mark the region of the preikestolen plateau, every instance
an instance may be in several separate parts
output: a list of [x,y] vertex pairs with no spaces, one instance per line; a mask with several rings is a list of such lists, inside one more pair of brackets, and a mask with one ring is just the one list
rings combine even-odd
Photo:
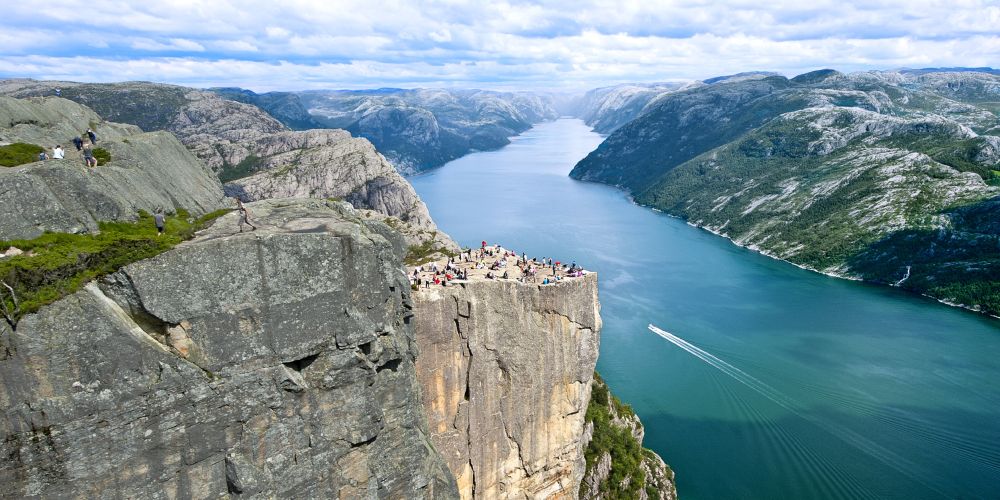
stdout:
[[0,390],[0,498],[236,498],[689,499],[994,498],[1000,491],[1000,71],[1000,6],[989,1],[844,3],[642,2],[266,2],[91,2],[84,7],[57,0],[46,5],[5,5],[0,61]]

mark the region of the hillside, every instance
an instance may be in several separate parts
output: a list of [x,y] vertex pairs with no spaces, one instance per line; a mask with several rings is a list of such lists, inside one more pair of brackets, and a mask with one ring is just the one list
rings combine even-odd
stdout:
[[636,84],[624,84],[590,90],[577,100],[572,108],[573,114],[581,118],[598,133],[609,134],[637,117],[644,112],[660,97],[679,90],[683,90],[716,83],[764,78],[776,74],[767,72],[748,72],[711,78],[703,81]]
[[986,73],[920,73],[874,72],[845,75],[832,71],[818,71],[790,79],[774,76],[756,80],[724,82],[663,95],[647,112],[619,129],[574,168],[571,177],[623,186],[641,203],[664,210],[756,250],[824,273],[891,284],[993,314],[1000,314],[1000,236],[995,223],[1000,193],[1000,123],[995,108],[1000,92],[1000,77]]
[[470,90],[417,89],[381,89],[357,91],[316,91],[299,93],[300,97],[314,119],[329,127],[346,129],[356,136],[368,138],[400,172],[409,174],[433,168],[473,151],[497,149],[509,143],[509,137],[524,131],[536,123],[560,116],[551,97],[525,93],[511,93]]
[[[293,131],[256,106],[224,98],[212,92],[171,85],[143,82],[102,84],[25,80],[0,81],[0,95],[19,97],[50,95],[58,88],[64,98],[84,104],[110,120],[134,124],[145,130],[161,130],[173,133],[192,152],[215,172],[222,182],[229,183],[227,193],[237,196],[246,191],[232,182],[263,172],[288,172],[293,169],[306,169],[314,174],[309,178],[294,179],[296,195],[349,200],[357,208],[377,210],[434,234],[436,228],[426,208],[407,181],[385,164],[370,142],[338,130]],[[322,179],[349,176],[355,181],[350,183],[329,183]],[[259,190],[257,195],[244,200],[255,200],[266,196]],[[277,191],[291,188],[276,186]]]

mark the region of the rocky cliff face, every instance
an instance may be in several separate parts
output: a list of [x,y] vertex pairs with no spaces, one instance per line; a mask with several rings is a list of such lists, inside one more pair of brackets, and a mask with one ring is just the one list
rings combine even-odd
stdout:
[[0,497],[240,497],[449,498],[458,495],[445,463],[430,444],[414,370],[415,344],[409,286],[400,268],[404,242],[384,224],[363,221],[347,204],[309,200],[273,200],[252,204],[262,229],[252,233],[233,234],[236,214],[228,214],[195,239],[153,259],[136,263],[22,319],[15,331],[0,325],[0,457]]
[[[139,210],[153,211],[159,207],[167,210],[184,208],[196,216],[223,207],[222,186],[212,173],[207,169],[168,132],[143,133],[134,126],[106,122],[90,109],[68,100],[52,97],[26,100],[0,97],[0,143],[25,142],[50,148],[59,143],[67,150],[66,160],[48,160],[11,168],[0,167],[0,240],[35,238],[44,231],[81,232],[97,230],[97,221],[118,220],[134,220]],[[69,140],[85,131],[90,126],[98,134],[98,146],[107,150],[111,157],[110,164],[87,170]]]
[[340,130],[311,130],[299,132],[286,132],[269,135],[256,142],[256,149],[261,155],[262,172],[226,183],[226,194],[248,201],[272,198],[296,197],[337,198],[346,200],[356,207],[370,209],[399,219],[416,228],[433,232],[436,228],[424,204],[413,189],[375,149],[367,140],[351,138],[347,132]]
[[399,171],[408,174],[440,166],[471,151],[497,149],[509,143],[509,137],[529,129],[534,123],[558,117],[552,97],[523,93],[509,93],[473,90],[413,89],[382,89],[369,91],[318,91],[301,93],[300,97],[314,119],[332,127],[347,129],[357,136],[369,139]]
[[584,500],[610,498],[623,498],[677,500],[674,473],[656,453],[642,447],[644,428],[639,418],[628,405],[624,404],[613,395],[600,377],[595,375],[591,400],[587,412],[587,428],[585,433],[587,470],[580,487],[578,499]]
[[[280,122],[256,106],[223,98],[215,93],[171,85],[137,82],[106,84],[84,84],[72,82],[43,82],[31,80],[9,80],[0,82],[0,94],[18,97],[52,94],[59,87],[63,96],[86,104],[110,119],[136,124],[146,130],[165,130],[171,132],[225,182],[247,177],[259,172],[276,174],[293,185],[281,186],[268,182],[270,197],[289,192],[321,198],[335,197],[348,200],[357,208],[378,210],[432,233],[436,230],[425,206],[403,177],[372,159],[377,154],[366,139],[353,138],[342,130],[316,130],[293,132]],[[361,174],[370,175],[364,181],[350,183],[356,191],[347,191],[340,185],[326,182],[330,179],[360,179]],[[310,172],[306,179],[297,179],[287,174],[292,171]],[[261,196],[266,192],[263,188],[256,191]]]
[[462,498],[575,498],[584,472],[584,417],[590,397],[590,385],[598,353],[601,323],[598,310],[596,274],[550,286],[540,286],[508,281],[479,281],[447,287],[434,287],[414,292],[414,322],[419,352],[417,368],[432,440],[455,475]]
[[772,76],[760,79],[729,81],[672,93],[657,100],[642,115],[619,129],[574,168],[572,177],[623,186],[640,202],[677,215],[753,249],[825,273],[895,285],[995,315],[1000,314],[1000,266],[991,250],[1000,246],[1000,235],[988,220],[999,216],[1000,176],[997,159],[1000,76],[984,73],[927,73],[867,72],[847,75],[823,69],[788,79]]

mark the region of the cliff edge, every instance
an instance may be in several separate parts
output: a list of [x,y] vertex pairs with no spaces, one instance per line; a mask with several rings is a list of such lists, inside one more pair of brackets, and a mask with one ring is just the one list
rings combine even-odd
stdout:
[[0,457],[0,497],[42,496],[175,498],[180,497],[332,497],[451,498],[457,496],[454,481],[429,439],[414,370],[415,345],[409,286],[399,267],[405,243],[386,225],[361,219],[348,204],[310,200],[271,200],[251,205],[262,228],[252,233],[234,233],[237,214],[227,214],[194,239],[154,258],[134,263],[21,320],[16,329],[0,325]]
[[597,294],[597,274],[567,279],[551,286],[508,280],[473,279],[444,286],[423,287],[413,293],[415,333],[420,352],[417,369],[433,441],[455,475],[462,498],[574,498],[584,473],[584,421],[599,347],[601,322]]

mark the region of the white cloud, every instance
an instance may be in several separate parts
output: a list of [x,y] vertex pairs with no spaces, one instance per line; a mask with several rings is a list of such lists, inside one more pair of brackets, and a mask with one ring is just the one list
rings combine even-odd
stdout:
[[[623,81],[694,79],[748,70],[774,70],[792,74],[822,67],[850,70],[910,66],[997,65],[1000,60],[1000,7],[995,0],[890,0],[846,2],[834,0],[773,0],[764,4],[756,0],[654,2],[642,0],[493,1],[429,0],[419,2],[355,0],[316,2],[309,0],[161,0],[153,4],[107,0],[88,0],[86,16],[79,16],[76,1],[50,0],[44,10],[22,2],[6,6],[0,29],[0,76],[40,77],[57,74],[76,80],[93,79],[92,65],[121,72],[100,72],[121,79],[145,79],[191,84],[202,82],[263,88],[370,87],[382,85],[441,85],[491,87],[587,87]],[[88,61],[77,74],[71,71],[81,59]]]
[[190,40],[176,38],[167,40],[162,42],[146,38],[141,38],[133,41],[130,45],[130,47],[137,50],[154,51],[176,51],[199,52],[205,51],[205,47],[198,43]]

